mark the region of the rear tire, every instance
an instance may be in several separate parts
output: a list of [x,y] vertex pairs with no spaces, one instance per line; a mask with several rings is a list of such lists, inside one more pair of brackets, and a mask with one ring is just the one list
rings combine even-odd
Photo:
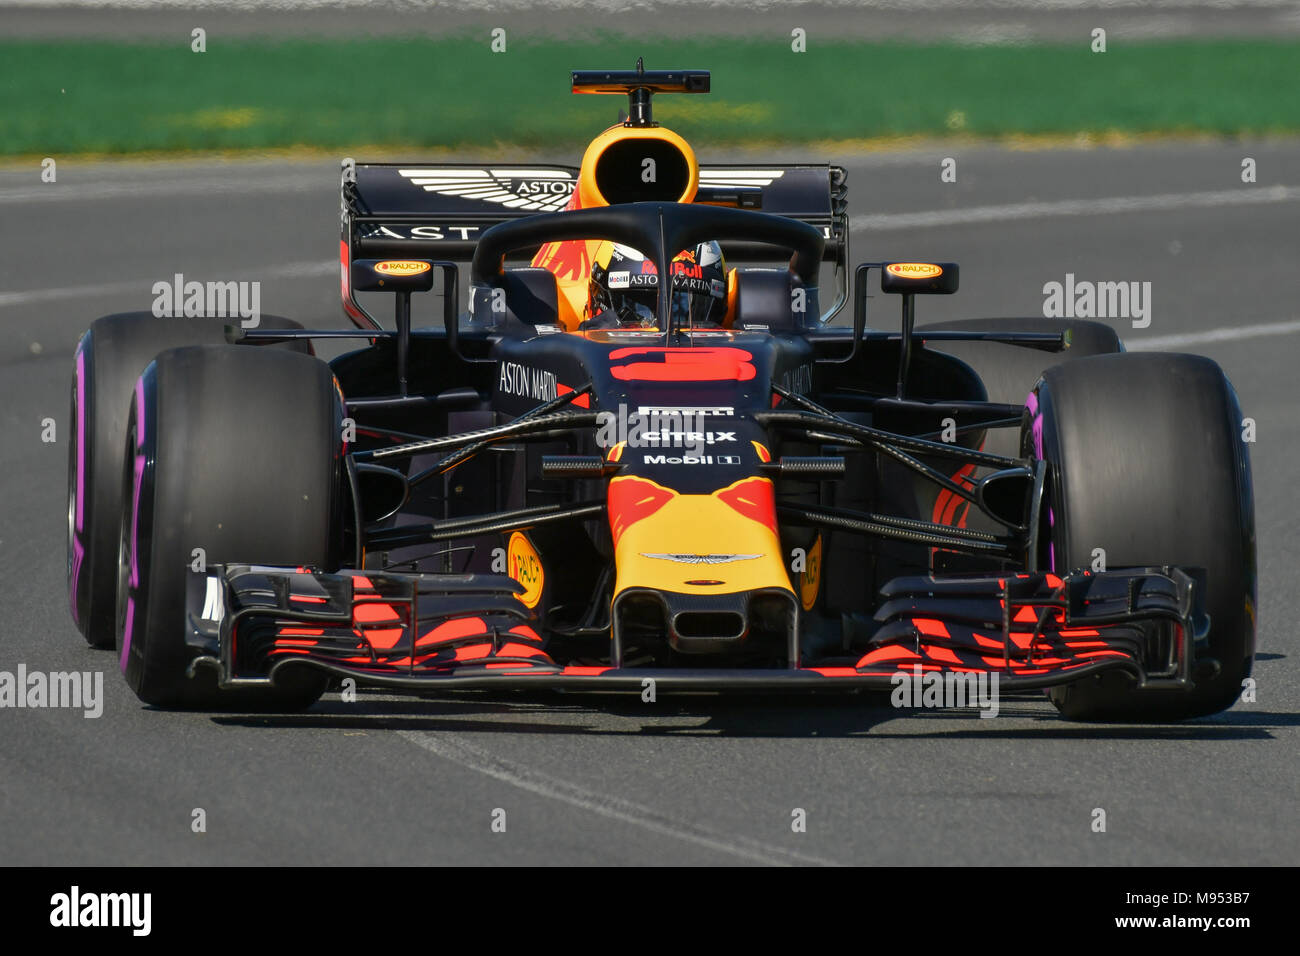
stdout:
[[213,670],[201,667],[191,679],[185,672],[199,651],[186,642],[186,581],[198,547],[205,563],[246,563],[338,569],[342,556],[344,493],[341,400],[328,365],[312,357],[254,347],[208,347],[169,350],[158,356],[139,379],[126,428],[131,450],[124,463],[124,485],[132,492],[124,499],[119,537],[117,648],[124,677],[142,702],[165,707],[300,709],[316,701],[329,681],[324,674],[302,667],[285,669],[273,687],[234,692],[218,690]]
[[1216,363],[1200,356],[1151,353],[1095,357],[1047,369],[1029,401],[1023,437],[1025,454],[1050,462],[1044,509],[1045,566],[1063,570],[1092,566],[1095,548],[1103,548],[1106,568],[1169,564],[1206,569],[1206,607],[1211,619],[1208,654],[1218,662],[1218,674],[1206,673],[1207,661],[1194,661],[1195,687],[1189,692],[1137,690],[1132,680],[1121,674],[1099,675],[1051,691],[1050,697],[1065,716],[1082,720],[1179,720],[1218,712],[1233,705],[1251,671],[1255,645],[1256,553],[1250,464],[1241,436],[1242,416],[1234,390]]
[[[91,647],[113,648],[119,519],[123,489],[122,480],[126,425],[131,396],[139,375],[160,351],[190,345],[225,344],[225,318],[158,317],[146,311],[109,315],[94,322],[78,343],[72,384],[68,484],[67,584],[73,620]],[[301,329],[301,324],[278,316],[261,316],[260,328]],[[304,339],[279,348],[311,353],[310,343]]]

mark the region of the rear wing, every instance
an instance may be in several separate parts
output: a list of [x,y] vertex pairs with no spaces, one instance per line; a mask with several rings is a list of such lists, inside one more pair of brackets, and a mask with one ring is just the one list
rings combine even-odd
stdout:
[[[573,195],[581,171],[575,166],[540,164],[349,164],[344,165],[342,187],[342,293],[345,312],[359,325],[369,326],[354,298],[349,263],[356,259],[422,259],[469,262],[482,232],[497,224],[531,215],[564,210]],[[826,239],[824,261],[833,264],[837,295],[826,320],[845,304],[848,236],[846,174],[842,167],[826,165],[731,164],[699,167],[699,186],[695,201],[752,209],[796,219],[821,229]],[[766,245],[728,242],[724,254],[738,260],[783,261],[781,250]]]

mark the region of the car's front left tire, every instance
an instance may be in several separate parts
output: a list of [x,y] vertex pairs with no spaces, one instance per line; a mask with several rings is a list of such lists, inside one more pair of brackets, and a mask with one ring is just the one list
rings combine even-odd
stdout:
[[251,707],[288,710],[310,706],[326,688],[326,676],[301,666],[285,670],[274,685],[243,693],[218,689],[213,670],[199,667],[191,678],[186,672],[199,651],[186,642],[186,582],[194,563],[245,563],[337,569],[343,556],[344,486],[341,399],[329,366],[314,357],[265,348],[208,346],[165,351],[152,362],[137,383],[128,419],[119,544],[116,644],[124,677],[142,702],[165,707]]

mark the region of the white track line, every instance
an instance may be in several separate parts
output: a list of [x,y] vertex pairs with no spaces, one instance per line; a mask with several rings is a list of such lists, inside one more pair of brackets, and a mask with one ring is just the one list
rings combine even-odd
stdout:
[[[152,294],[151,290],[155,282],[172,280],[169,275],[151,278],[92,285],[42,289],[7,293],[0,293],[0,307],[49,301],[136,292],[151,301]],[[247,273],[255,279],[312,277],[337,274],[339,267],[337,262],[323,261],[291,263]]]
[[593,791],[480,749],[457,735],[443,732],[397,731],[398,735],[428,751],[462,766],[534,794],[561,802],[612,819],[640,827],[663,836],[684,841],[735,857],[767,865],[837,865],[832,861],[796,852],[741,836],[722,833],[697,824],[686,823],[648,807],[614,796]]
[[1270,323],[1264,323],[1233,327],[1226,327],[1190,333],[1128,339],[1123,340],[1128,351],[1163,350],[1176,349],[1223,342],[1236,342],[1243,339],[1300,333],[1300,319]]
[[1245,187],[1228,190],[1121,197],[1031,202],[903,213],[867,214],[850,217],[851,230],[880,230],[962,225],[1073,216],[1117,214],[1300,201],[1300,186],[1279,186]]
[[318,176],[315,171],[305,171],[300,174],[240,178],[232,175],[111,182],[63,182],[26,186],[0,187],[0,203],[41,203],[74,201],[79,202],[125,198],[151,199],[180,196],[202,199],[213,195],[228,195],[243,196],[252,194],[320,191],[324,193],[337,188],[338,174],[322,170]]

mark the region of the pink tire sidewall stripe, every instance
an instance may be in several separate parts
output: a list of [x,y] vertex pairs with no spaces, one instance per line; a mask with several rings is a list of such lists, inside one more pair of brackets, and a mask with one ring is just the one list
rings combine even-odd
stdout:
[[145,442],[144,387],[143,378],[137,381],[135,392],[136,418],[135,449],[133,468],[131,547],[129,583],[127,605],[125,616],[121,656],[119,664],[122,672],[126,671],[133,633],[135,605],[133,593],[139,586],[139,540],[140,502],[146,461],[144,453]]
[[[1037,393],[1031,391],[1026,399],[1025,406],[1031,417],[1031,435],[1033,443],[1034,452],[1038,460],[1043,460],[1043,418]],[[1049,561],[1049,571],[1056,573],[1056,555],[1055,542],[1051,541],[1048,551]],[[1049,504],[1048,511],[1048,519],[1049,529],[1054,528],[1054,511]]]

